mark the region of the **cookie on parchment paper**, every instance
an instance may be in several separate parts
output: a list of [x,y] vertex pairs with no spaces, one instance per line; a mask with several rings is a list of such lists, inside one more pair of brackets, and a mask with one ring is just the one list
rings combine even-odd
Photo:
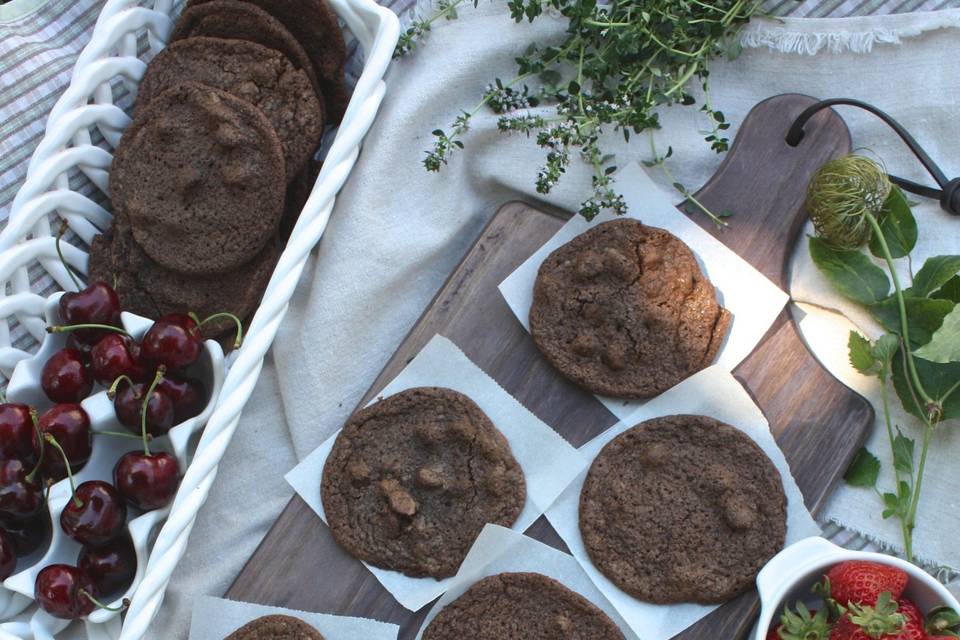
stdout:
[[321,491],[326,518],[335,540],[351,554],[372,565],[414,577],[443,578],[454,575],[486,522],[510,527],[521,513],[527,496],[523,471],[512,454],[508,441],[470,398],[454,390],[434,387],[409,388],[354,413],[338,436],[323,469]]
[[230,634],[223,640],[324,640],[323,636],[311,626],[297,618],[285,615],[268,615],[249,622]]
[[593,564],[622,590],[642,600],[657,603],[697,602],[707,604],[722,603],[751,588],[760,569],[783,547],[786,534],[787,502],[779,472],[760,446],[739,429],[702,415],[674,415],[648,420],[618,435],[605,446],[592,463],[580,494],[579,523],[584,545]]

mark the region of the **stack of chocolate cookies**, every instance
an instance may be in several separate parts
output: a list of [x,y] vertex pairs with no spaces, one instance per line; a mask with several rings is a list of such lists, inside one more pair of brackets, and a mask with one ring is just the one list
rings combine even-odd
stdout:
[[[333,12],[323,0],[189,0],[167,47],[150,62],[139,88],[133,120],[116,149],[109,179],[115,219],[109,232],[94,239],[90,252],[89,279],[114,283],[124,309],[153,319],[167,313],[191,311],[202,317],[226,311],[244,320],[254,313],[273,268],[320,168],[314,157],[326,124],[338,124],[348,100],[344,79],[345,44]],[[233,322],[226,318],[204,325],[206,337],[218,337],[233,331]]]

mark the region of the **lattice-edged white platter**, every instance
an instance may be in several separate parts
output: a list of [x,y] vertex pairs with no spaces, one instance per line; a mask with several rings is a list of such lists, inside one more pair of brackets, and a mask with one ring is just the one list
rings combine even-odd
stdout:
[[[95,235],[110,227],[111,215],[107,207],[111,153],[131,119],[122,107],[129,107],[148,60],[165,46],[176,16],[174,0],[108,0],[104,5],[90,41],[78,57],[69,86],[50,112],[45,133],[30,161],[27,176],[12,205],[7,226],[0,235],[0,372],[10,380],[11,399],[30,402],[30,386],[36,390],[41,358],[58,348],[63,336],[48,335],[44,329],[55,313],[57,293],[48,297],[49,289],[76,290],[57,254],[54,238],[62,218],[74,233],[62,244],[65,261],[78,273],[87,273],[87,248]],[[131,517],[129,525],[137,552],[138,574],[128,593],[132,606],[121,616],[97,610],[84,621],[89,638],[132,640],[141,639],[159,609],[172,572],[185,551],[190,531],[215,479],[218,466],[236,428],[243,408],[254,388],[265,356],[284,316],[308,256],[324,232],[337,195],[357,159],[363,139],[374,120],[385,91],[384,77],[400,32],[396,15],[371,0],[328,0],[364,52],[364,63],[342,122],[326,149],[323,167],[278,262],[240,348],[229,358],[230,365],[222,376],[222,351],[209,341],[202,362],[214,395],[201,416],[172,430],[166,445],[186,466],[177,495],[168,509]],[[0,638],[51,639],[66,625],[32,607],[32,580],[39,568],[55,560],[73,561],[78,547],[58,533],[56,518],[51,546],[22,561],[0,590]],[[79,479],[100,478],[112,448],[130,449],[129,443],[106,444],[108,437],[95,440],[93,457]],[[112,409],[102,390],[84,402],[95,428],[112,428]],[[56,516],[70,494],[62,481],[51,489],[50,507]],[[124,325],[135,335],[146,330],[145,320],[124,313]]]

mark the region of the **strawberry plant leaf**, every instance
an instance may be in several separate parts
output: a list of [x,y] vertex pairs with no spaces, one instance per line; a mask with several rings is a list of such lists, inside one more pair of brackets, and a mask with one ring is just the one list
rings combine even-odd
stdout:
[[914,351],[915,355],[926,360],[937,363],[960,362],[960,305],[954,305],[952,311],[944,317],[941,325],[933,334],[929,342]]
[[[909,323],[911,346],[915,348],[930,341],[935,331],[939,329],[944,319],[954,308],[954,303],[948,300],[909,297],[904,300]],[[875,304],[868,305],[868,309],[872,315],[886,330],[897,334],[901,334],[901,323],[898,303],[895,295],[886,298]]]
[[896,435],[893,442],[893,449],[894,467],[903,473],[912,475],[914,468],[914,451],[915,443],[912,439],[905,437],[898,427]]
[[[903,193],[899,188],[893,186],[884,204],[878,219],[880,228],[892,258],[901,258],[909,254],[916,244],[918,233],[917,224]],[[882,258],[883,254],[878,238],[872,234],[868,245],[873,255]]]
[[[941,419],[960,418],[960,362],[936,363],[917,357],[914,362],[921,383],[929,395],[940,403],[942,407]],[[922,418],[925,408],[915,396],[906,374],[902,349],[893,357],[892,378],[896,392],[905,409],[913,415]]]
[[849,335],[848,344],[849,360],[852,366],[858,371],[863,374],[868,375],[872,373],[877,363],[877,359],[875,356],[870,343],[867,339],[855,331],[851,331]]
[[929,295],[934,291],[944,286],[960,272],[960,255],[941,255],[928,258],[913,279],[912,290],[914,296],[921,297],[941,297]]
[[960,276],[954,276],[949,280],[939,289],[929,297],[952,300],[954,302],[960,303]]
[[829,246],[821,239],[811,236],[809,240],[809,251],[814,262],[835,289],[844,296],[856,302],[867,305],[875,304],[885,299],[890,289],[890,283],[887,275],[864,254],[857,250],[837,249]]
[[844,476],[844,480],[851,486],[871,488],[875,486],[880,470],[880,460],[864,447],[857,451]]

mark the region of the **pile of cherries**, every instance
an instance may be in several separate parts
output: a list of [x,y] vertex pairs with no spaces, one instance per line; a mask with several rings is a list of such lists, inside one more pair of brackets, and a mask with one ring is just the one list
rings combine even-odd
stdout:
[[[167,506],[175,494],[181,477],[178,461],[170,452],[150,452],[149,441],[167,433],[172,426],[200,413],[207,400],[203,382],[184,375],[184,370],[198,360],[203,348],[199,322],[190,314],[170,314],[157,319],[138,343],[120,327],[120,302],[113,287],[98,281],[75,293],[64,293],[58,305],[63,325],[48,328],[48,332],[68,332],[67,346],[53,354],[44,365],[41,377],[42,390],[56,404],[38,416],[30,406],[12,403],[0,404],[0,580],[14,573],[18,557],[31,554],[47,541],[50,526],[45,491],[53,483],[69,477],[73,494],[59,517],[63,532],[82,545],[76,565],[52,564],[39,571],[34,594],[41,607],[53,616],[68,619],[86,616],[100,605],[99,594],[111,594],[130,583],[137,569],[133,543],[126,529],[128,507],[145,512]],[[94,436],[128,436],[142,441],[142,447],[122,455],[113,470],[113,483],[93,479],[77,486],[72,476],[86,465],[91,455]],[[79,403],[92,392],[95,382],[108,387],[118,419],[131,433],[93,432],[88,414]]]

